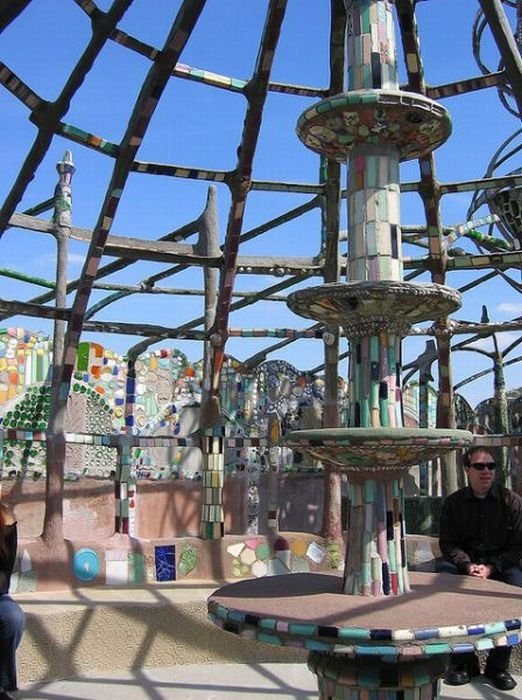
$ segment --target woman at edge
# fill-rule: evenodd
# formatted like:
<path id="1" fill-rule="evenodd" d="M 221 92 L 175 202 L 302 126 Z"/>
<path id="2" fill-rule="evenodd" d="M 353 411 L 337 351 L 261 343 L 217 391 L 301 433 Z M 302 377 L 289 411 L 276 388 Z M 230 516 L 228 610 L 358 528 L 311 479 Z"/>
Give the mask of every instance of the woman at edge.
<path id="1" fill-rule="evenodd" d="M 17 543 L 17 523 L 10 507 L 4 502 L 0 501 L 0 700 L 12 700 L 7 691 L 17 691 L 16 664 L 16 650 L 21 640 L 24 629 L 25 617 L 22 608 L 13 600 L 9 594 L 10 579 L 12 574 L 16 557 Z"/>

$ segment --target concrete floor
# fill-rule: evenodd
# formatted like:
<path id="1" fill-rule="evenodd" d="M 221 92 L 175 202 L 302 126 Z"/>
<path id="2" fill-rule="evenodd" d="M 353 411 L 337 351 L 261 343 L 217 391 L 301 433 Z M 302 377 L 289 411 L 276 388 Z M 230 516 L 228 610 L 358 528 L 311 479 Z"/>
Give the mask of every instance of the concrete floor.
<path id="1" fill-rule="evenodd" d="M 17 700 L 57 700 L 64 698 L 79 700 L 101 700 L 105 698 L 112 700 L 311 700 L 317 699 L 316 681 L 305 665 L 279 663 L 255 664 L 202 664 L 146 669 L 132 672 L 96 673 L 70 679 L 39 684 L 21 689 L 16 695 Z M 518 685 L 513 691 L 501 693 L 484 680 L 478 679 L 471 684 L 456 688 L 440 683 L 440 700 L 496 700 L 522 698 L 522 677 L 517 677 Z"/>

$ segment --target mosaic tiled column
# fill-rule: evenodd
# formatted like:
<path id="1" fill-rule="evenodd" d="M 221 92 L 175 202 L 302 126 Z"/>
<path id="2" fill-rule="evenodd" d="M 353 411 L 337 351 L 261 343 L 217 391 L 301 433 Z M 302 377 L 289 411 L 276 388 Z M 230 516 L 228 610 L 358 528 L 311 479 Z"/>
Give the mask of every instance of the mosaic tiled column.
<path id="1" fill-rule="evenodd" d="M 130 471 L 132 455 L 132 443 L 128 436 L 121 436 L 118 451 L 118 462 L 117 476 L 115 480 L 115 533 L 132 535 L 130 524 L 129 499 L 130 479 Z"/>
<path id="2" fill-rule="evenodd" d="M 325 321 L 337 322 L 344 326 L 351 345 L 350 384 L 351 426 L 359 428 L 403 428 L 401 385 L 401 342 L 412 322 L 436 318 L 459 305 L 457 295 L 434 285 L 430 290 L 402 283 L 399 168 L 399 161 L 428 153 L 448 137 L 450 130 L 449 117 L 442 108 L 421 95 L 398 91 L 393 11 L 394 4 L 385 0 L 356 0 L 346 2 L 349 19 L 348 55 L 349 63 L 349 92 L 324 100 L 304 113 L 298 122 L 298 133 L 307 147 L 348 164 L 348 283 L 344 285 L 325 285 L 323 294 L 313 290 L 307 295 L 291 294 L 290 305 L 297 313 Z M 402 474 L 399 460 L 394 475 L 374 468 L 363 477 L 358 469 L 358 479 L 367 479 L 361 499 L 365 505 L 362 518 L 357 499 L 349 505 L 349 526 L 356 542 L 347 551 L 345 592 L 369 595 L 399 594 L 408 590 L 407 568 L 399 543 L 404 539 Z M 431 313 L 424 302 L 432 294 Z"/>
<path id="3" fill-rule="evenodd" d="M 445 141 L 450 132 L 450 120 L 443 109 L 423 96 L 398 91 L 394 26 L 394 3 L 387 0 L 346 0 L 349 31 L 348 42 L 349 92 L 323 100 L 304 113 L 298 124 L 298 133 L 305 144 L 320 153 L 348 164 L 348 282 L 290 294 L 289 307 L 300 314 L 326 323 L 342 325 L 350 343 L 350 426 L 360 433 L 352 440 L 345 435 L 345 458 L 340 456 L 339 444 L 328 445 L 334 431 L 323 431 L 323 441 L 308 432 L 309 451 L 312 455 L 337 462 L 347 474 L 349 483 L 348 531 L 343 590 L 347 594 L 390 598 L 410 592 L 405 543 L 403 478 L 412 462 L 411 447 L 415 452 L 425 438 L 404 430 L 401 387 L 401 343 L 413 323 L 444 316 L 460 306 L 459 294 L 439 285 L 418 285 L 402 282 L 399 161 L 423 156 Z M 385 698 L 434 698 L 437 675 L 442 672 L 441 663 L 414 667 L 424 680 L 408 690 L 402 688 L 398 664 L 392 666 L 396 679 L 387 692 L 386 683 L 369 663 L 340 659 L 338 673 L 333 673 L 332 660 L 320 654 L 317 663 L 311 663 L 319 681 L 320 698 L 362 698 L 365 687 Z M 449 443 L 458 444 L 459 436 L 446 434 Z M 442 436 L 431 435 L 435 452 Z M 394 440 L 402 432 L 402 444 Z M 470 438 L 462 435 L 463 444 Z"/>
<path id="4" fill-rule="evenodd" d="M 384 480 L 378 476 L 375 480 L 368 477 L 358 483 L 355 476 L 351 473 L 348 485 L 349 515 L 349 528 L 361 533 L 361 537 L 353 541 L 347 555 L 345 566 L 345 592 L 376 596 L 385 595 L 397 595 L 409 591 L 409 581 L 405 545 L 405 536 L 403 518 L 403 503 L 402 474 L 393 479 Z"/>
<path id="5" fill-rule="evenodd" d="M 201 517 L 200 534 L 203 539 L 218 539 L 224 537 L 224 514 L 222 494 L 224 481 L 224 456 L 226 428 L 222 426 L 210 428 L 202 432 L 203 472 L 202 507 Z"/>
<path id="6" fill-rule="evenodd" d="M 277 412 L 271 412 L 268 417 L 268 467 L 269 471 L 268 478 L 268 493 L 269 497 L 268 508 L 268 520 L 267 524 L 269 532 L 273 534 L 277 533 L 279 529 L 279 479 L 281 456 L 281 450 L 280 446 L 281 436 L 281 423 Z"/>
<path id="7" fill-rule="evenodd" d="M 444 661 L 440 656 L 428 657 L 420 661 L 407 661 L 396 664 L 378 660 L 371 664 L 364 662 L 353 663 L 348 674 L 346 663 L 342 656 L 311 652 L 308 659 L 308 668 L 318 677 L 319 700 L 356 700 L 360 699 L 391 700 L 427 700 L 437 697 L 437 680 L 444 671 Z M 366 689 L 360 694 L 356 685 Z M 398 694 L 396 688 L 402 687 Z"/>
<path id="8" fill-rule="evenodd" d="M 349 30 L 348 34 L 349 91 L 326 99 L 306 111 L 298 121 L 298 133 L 305 145 L 323 155 L 346 163 L 348 167 L 348 282 L 304 290 L 289 296 L 289 307 L 297 313 L 333 325 L 343 325 L 352 349 L 350 364 L 350 426 L 363 429 L 401 429 L 403 425 L 401 385 L 401 342 L 413 323 L 436 318 L 460 306 L 458 294 L 438 285 L 419 285 L 402 282 L 399 164 L 401 160 L 420 157 L 442 143 L 450 133 L 449 117 L 443 108 L 419 94 L 407 93 L 398 89 L 394 24 L 394 3 L 387 0 L 346 0 Z M 399 458 L 394 470 L 380 469 L 375 465 L 369 470 L 344 466 L 353 482 L 356 477 L 365 493 L 353 490 L 348 523 L 353 545 L 346 550 L 345 593 L 369 595 L 400 594 L 409 590 L 407 568 L 399 543 L 404 539 L 402 482 L 405 472 Z M 363 514 L 358 500 L 364 504 Z"/>
<path id="9" fill-rule="evenodd" d="M 122 534 L 134 534 L 131 530 L 130 507 L 130 501 L 129 488 L 134 492 L 135 485 L 130 483 L 130 475 L 132 463 L 132 446 L 130 438 L 134 430 L 134 411 L 136 396 L 136 382 L 135 359 L 129 358 L 127 365 L 127 371 L 125 391 L 125 435 L 120 436 L 120 443 L 118 447 L 118 464 L 114 487 L 115 509 L 115 532 Z"/>
<path id="10" fill-rule="evenodd" d="M 317 676 L 321 700 L 430 700 L 436 697 L 438 679 L 444 670 L 446 654 L 468 648 L 466 631 L 462 645 L 440 644 L 440 637 L 461 634 L 462 602 L 448 615 L 448 600 L 454 601 L 453 587 L 442 607 L 433 614 L 432 598 L 421 573 L 409 576 L 404 545 L 403 480 L 410 467 L 420 462 L 471 444 L 473 437 L 468 431 L 403 427 L 401 385 L 401 343 L 412 325 L 447 316 L 460 307 L 460 294 L 446 286 L 402 281 L 399 161 L 423 157 L 445 141 L 451 131 L 448 112 L 424 95 L 398 90 L 394 25 L 394 3 L 390 0 L 345 0 L 348 23 L 349 91 L 323 100 L 302 113 L 296 129 L 303 143 L 317 153 L 348 165 L 348 281 L 299 290 L 288 296 L 288 305 L 294 313 L 322 322 L 327 327 L 343 327 L 351 349 L 350 377 L 351 427 L 295 431 L 286 436 L 286 444 L 326 463 L 337 464 L 349 479 L 349 500 L 344 578 L 313 574 L 246 582 L 222 588 L 208 602 L 212 620 L 231 632 L 274 644 L 300 645 L 310 650 L 309 667 Z M 422 629 L 417 629 L 420 604 L 432 606 Z M 437 641 L 429 650 L 421 641 L 432 637 Z M 357 613 L 364 610 L 367 626 Z"/>

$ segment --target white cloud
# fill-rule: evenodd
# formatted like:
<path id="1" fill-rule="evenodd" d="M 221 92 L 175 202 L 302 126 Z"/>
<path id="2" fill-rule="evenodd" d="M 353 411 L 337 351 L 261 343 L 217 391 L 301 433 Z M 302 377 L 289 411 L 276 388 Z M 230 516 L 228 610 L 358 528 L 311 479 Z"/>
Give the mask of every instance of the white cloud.
<path id="1" fill-rule="evenodd" d="M 85 260 L 85 256 L 80 254 L 74 253 L 69 253 L 68 258 L 68 266 L 71 267 L 81 267 L 83 264 Z"/>
<path id="2" fill-rule="evenodd" d="M 504 314 L 507 316 L 518 316 L 522 315 L 522 302 L 502 302 L 495 308 L 499 314 Z"/>
<path id="3" fill-rule="evenodd" d="M 520 339 L 520 332 L 508 332 L 496 333 L 498 345 L 501 351 L 506 348 L 515 341 Z M 488 352 L 493 352 L 494 348 L 492 337 L 484 337 L 468 345 L 468 347 L 476 348 Z"/>
<path id="4" fill-rule="evenodd" d="M 55 270 L 56 262 L 56 257 L 55 253 L 45 253 L 38 256 L 37 261 L 38 266 L 47 270 Z M 78 268 L 82 266 L 86 257 L 77 253 L 69 253 L 67 258 L 68 264 L 68 268 Z"/>

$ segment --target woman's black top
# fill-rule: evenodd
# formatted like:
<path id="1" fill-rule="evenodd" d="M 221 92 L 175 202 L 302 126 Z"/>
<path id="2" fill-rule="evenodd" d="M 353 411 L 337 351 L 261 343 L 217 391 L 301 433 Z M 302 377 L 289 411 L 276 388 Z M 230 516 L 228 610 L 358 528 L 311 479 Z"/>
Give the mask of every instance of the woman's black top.
<path id="1" fill-rule="evenodd" d="M 0 595 L 6 594 L 9 590 L 10 580 L 13 570 L 16 558 L 17 544 L 17 524 L 15 523 L 5 526 L 5 541 L 7 549 L 6 555 L 0 555 Z"/>

